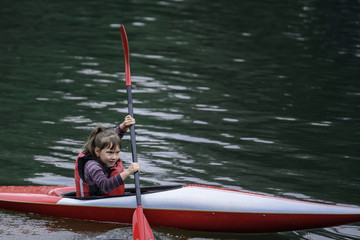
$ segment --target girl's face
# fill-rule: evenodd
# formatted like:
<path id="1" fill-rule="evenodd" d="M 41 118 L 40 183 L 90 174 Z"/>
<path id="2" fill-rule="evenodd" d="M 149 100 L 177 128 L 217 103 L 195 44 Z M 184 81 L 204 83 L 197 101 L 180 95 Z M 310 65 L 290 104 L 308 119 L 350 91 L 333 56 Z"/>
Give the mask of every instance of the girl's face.
<path id="1" fill-rule="evenodd" d="M 120 148 L 119 146 L 116 146 L 115 149 L 107 148 L 105 148 L 100 151 L 100 149 L 99 148 L 95 148 L 95 152 L 97 156 L 101 161 L 101 162 L 110 167 L 114 166 L 114 165 L 119 158 Z"/>

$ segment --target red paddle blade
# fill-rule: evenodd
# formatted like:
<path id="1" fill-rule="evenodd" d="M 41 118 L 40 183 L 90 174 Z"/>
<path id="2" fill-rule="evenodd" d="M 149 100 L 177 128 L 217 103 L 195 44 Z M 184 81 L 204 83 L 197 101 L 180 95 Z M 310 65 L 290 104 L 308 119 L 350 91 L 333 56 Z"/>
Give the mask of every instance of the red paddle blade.
<path id="1" fill-rule="evenodd" d="M 136 240 L 153 240 L 155 239 L 149 224 L 143 212 L 143 208 L 140 204 L 136 209 L 133 215 L 133 219 L 132 223 L 133 229 L 133 239 Z"/>
<path id="2" fill-rule="evenodd" d="M 125 63 L 125 74 L 126 86 L 131 86 L 131 78 L 130 67 L 129 52 L 129 48 L 128 41 L 125 29 L 123 25 L 120 28 L 121 35 L 122 39 L 124 53 Z"/>

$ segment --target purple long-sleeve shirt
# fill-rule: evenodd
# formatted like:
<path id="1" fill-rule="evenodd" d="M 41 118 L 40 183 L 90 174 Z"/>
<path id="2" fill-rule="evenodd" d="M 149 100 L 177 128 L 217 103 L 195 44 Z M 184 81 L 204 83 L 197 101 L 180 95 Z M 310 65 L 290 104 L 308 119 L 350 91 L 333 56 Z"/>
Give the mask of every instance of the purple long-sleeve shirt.
<path id="1" fill-rule="evenodd" d="M 107 193 L 124 184 L 124 182 L 121 177 L 120 174 L 115 175 L 114 177 L 110 178 L 110 175 L 106 173 L 100 163 L 95 160 L 88 160 L 85 165 L 84 172 L 85 182 L 91 185 L 95 184 L 100 188 L 102 192 Z M 126 131 L 122 131 L 120 127 L 121 126 L 115 127 L 115 131 L 121 139 L 124 135 Z"/>
<path id="2" fill-rule="evenodd" d="M 86 162 L 85 166 L 84 175 L 86 182 L 90 185 L 96 184 L 101 190 L 102 192 L 107 193 L 124 184 L 124 182 L 121 177 L 120 174 L 115 175 L 115 176 L 110 178 L 110 176 L 104 172 L 104 171 L 100 163 L 95 160 L 90 160 Z"/>

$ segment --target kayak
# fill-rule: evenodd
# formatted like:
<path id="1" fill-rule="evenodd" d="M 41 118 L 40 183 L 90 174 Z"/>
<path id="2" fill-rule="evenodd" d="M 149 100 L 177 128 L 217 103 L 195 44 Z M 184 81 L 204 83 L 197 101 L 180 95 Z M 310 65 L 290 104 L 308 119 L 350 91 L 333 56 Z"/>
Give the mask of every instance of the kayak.
<path id="1" fill-rule="evenodd" d="M 327 204 L 279 197 L 251 192 L 209 186 L 188 184 L 184 185 L 154 186 L 141 188 L 142 202 L 145 216 L 152 227 L 166 227 L 190 230 L 237 233 L 262 233 L 298 230 L 316 228 L 320 228 L 351 223 L 360 221 L 360 208 Z M 56 217 L 92 221 L 131 224 L 134 211 L 137 207 L 135 188 L 126 188 L 124 196 L 89 197 L 77 198 L 75 192 L 75 187 L 70 186 L 0 186 L 0 208 L 10 210 Z"/>

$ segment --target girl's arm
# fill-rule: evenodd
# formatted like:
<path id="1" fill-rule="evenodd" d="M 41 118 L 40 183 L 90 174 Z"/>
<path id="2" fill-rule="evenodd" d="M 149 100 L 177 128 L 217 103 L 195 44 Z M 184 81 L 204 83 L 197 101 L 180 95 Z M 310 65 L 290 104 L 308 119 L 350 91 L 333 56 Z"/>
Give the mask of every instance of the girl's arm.
<path id="1" fill-rule="evenodd" d="M 115 128 L 115 132 L 117 133 L 120 138 L 122 138 L 131 125 L 135 124 L 135 119 L 129 115 L 127 115 L 124 120 L 119 126 Z"/>
<path id="2" fill-rule="evenodd" d="M 113 190 L 119 186 L 124 184 L 125 179 L 130 175 L 134 174 L 135 172 L 140 171 L 140 167 L 139 163 L 131 163 L 131 164 L 128 169 L 125 170 L 119 174 L 115 175 L 114 177 L 108 178 L 107 177 L 103 171 L 102 167 L 94 160 L 90 160 L 85 164 L 85 168 L 84 173 L 86 182 L 89 184 L 96 184 L 100 188 L 102 192 L 107 193 L 111 192 Z"/>
<path id="3" fill-rule="evenodd" d="M 111 178 L 107 178 L 107 177 L 103 171 L 102 167 L 94 160 L 95 161 L 89 160 L 85 165 L 84 173 L 86 182 L 89 184 L 96 184 L 100 188 L 102 192 L 107 193 L 124 184 L 122 177 L 118 174 Z"/>

